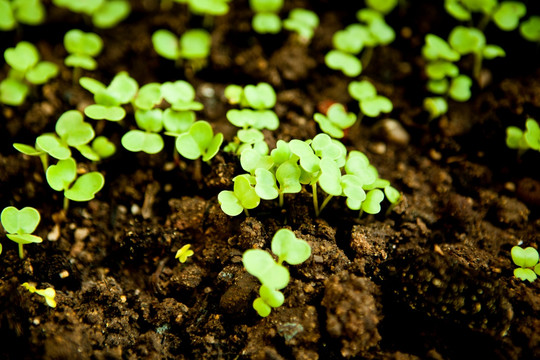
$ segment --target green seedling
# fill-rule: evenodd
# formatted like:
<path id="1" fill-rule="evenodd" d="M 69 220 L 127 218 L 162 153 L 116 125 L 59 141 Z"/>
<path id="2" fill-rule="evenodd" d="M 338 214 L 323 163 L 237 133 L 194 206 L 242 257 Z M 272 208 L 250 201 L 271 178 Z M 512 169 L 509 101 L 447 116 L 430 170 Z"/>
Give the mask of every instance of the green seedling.
<path id="1" fill-rule="evenodd" d="M 271 246 L 272 252 L 279 257 L 277 263 L 269 253 L 260 249 L 252 249 L 245 251 L 242 258 L 244 267 L 248 273 L 256 277 L 262 284 L 259 290 L 259 296 L 253 303 L 253 307 L 261 317 L 267 317 L 271 312 L 271 308 L 276 308 L 280 306 L 284 303 L 284 295 L 279 291 L 287 286 L 290 279 L 290 275 L 288 270 L 283 264 L 284 261 L 292 265 L 298 265 L 306 261 L 311 256 L 311 249 L 309 245 L 306 241 L 296 238 L 295 234 L 290 230 L 286 229 L 279 229 L 272 239 Z"/>
<path id="2" fill-rule="evenodd" d="M 319 113 L 314 113 L 314 119 L 319 125 L 319 126 L 323 132 L 335 138 L 342 138 L 344 135 L 344 130 L 352 126 L 356 122 L 357 118 L 355 114 L 346 111 L 345 107 L 341 104 L 335 103 L 329 107 L 326 115 Z"/>
<path id="3" fill-rule="evenodd" d="M 95 79 L 87 77 L 80 78 L 79 82 L 82 87 L 94 94 L 94 98 L 95 104 L 87 106 L 84 110 L 85 115 L 93 119 L 99 120 L 103 119 L 111 121 L 117 121 L 121 120 L 125 117 L 126 113 L 124 109 L 121 105 L 130 103 L 136 95 L 138 88 L 138 83 L 125 72 L 121 72 L 116 75 L 108 86 Z"/>
<path id="4" fill-rule="evenodd" d="M 163 149 L 164 145 L 163 139 L 159 133 L 163 128 L 163 110 L 159 109 L 154 109 L 150 110 L 137 110 L 135 113 L 136 122 L 139 128 L 131 130 L 124 134 L 121 140 L 122 145 L 128 150 L 134 152 L 144 152 L 148 154 L 155 154 L 159 152 Z"/>
<path id="5" fill-rule="evenodd" d="M 104 185 L 104 178 L 102 174 L 98 172 L 90 172 L 77 177 L 77 164 L 73 158 L 68 158 L 63 160 L 59 160 L 57 164 L 49 166 L 46 172 L 46 177 L 47 181 L 52 188 L 57 191 L 63 191 L 64 195 L 64 211 L 68 209 L 69 200 L 81 202 L 93 199 L 95 195 Z"/>
<path id="6" fill-rule="evenodd" d="M 424 58 L 430 61 L 441 60 L 445 60 L 450 62 L 454 62 L 460 59 L 460 54 L 455 50 L 443 39 L 433 34 L 427 34 L 425 38 L 425 44 L 422 48 L 422 54 Z"/>
<path id="7" fill-rule="evenodd" d="M 519 266 L 519 268 L 514 269 L 514 276 L 518 278 L 523 281 L 528 280 L 530 283 L 537 279 L 537 275 L 540 275 L 539 253 L 536 249 L 532 247 L 528 247 L 524 249 L 518 246 L 514 246 L 511 250 L 511 256 L 513 261 L 515 265 Z"/>
<path id="8" fill-rule="evenodd" d="M 72 29 L 67 32 L 64 37 L 64 46 L 69 54 L 64 60 L 65 66 L 75 67 L 74 75 L 74 79 L 79 78 L 80 69 L 91 70 L 95 70 L 97 67 L 97 63 L 94 58 L 102 51 L 103 45 L 102 39 L 96 33 L 86 33 L 77 29 Z"/>
<path id="9" fill-rule="evenodd" d="M 191 245 L 192 244 L 186 244 L 178 250 L 175 256 L 175 258 L 179 260 L 180 263 L 185 263 L 187 260 L 187 258 L 193 255 L 194 255 L 194 251 L 190 249 Z"/>
<path id="10" fill-rule="evenodd" d="M 112 28 L 127 17 L 130 14 L 131 8 L 129 1 L 123 0 L 90 0 L 82 1 L 60 0 L 53 0 L 53 3 L 57 6 L 66 8 L 73 12 L 83 14 L 89 16 L 94 26 L 101 28 Z"/>
<path id="11" fill-rule="evenodd" d="M 4 208 L 0 216 L 1 223 L 7 233 L 6 236 L 11 240 L 18 244 L 19 256 L 22 260 L 24 257 L 23 245 L 33 243 L 41 243 L 43 238 L 32 234 L 35 230 L 40 221 L 40 213 L 34 208 L 30 207 L 26 207 L 20 210 L 12 206 Z"/>
<path id="12" fill-rule="evenodd" d="M 195 91 L 192 85 L 187 82 L 182 80 L 179 80 L 174 82 L 166 82 L 161 85 L 161 93 L 164 99 L 170 104 L 172 109 L 176 111 L 197 111 L 203 109 L 203 105 L 199 102 L 195 101 Z"/>
<path id="13" fill-rule="evenodd" d="M 157 83 L 148 83 L 139 88 L 138 92 L 133 100 L 133 105 L 135 109 L 146 110 L 150 110 L 161 103 L 163 98 L 161 90 L 161 84 Z"/>
<path id="14" fill-rule="evenodd" d="M 39 25 L 43 23 L 46 15 L 45 8 L 41 1 L 42 0 L 0 0 L 0 31 L 7 31 L 15 29 L 19 24 L 30 25 Z"/>
<path id="15" fill-rule="evenodd" d="M 370 8 L 377 11 L 378 12 L 383 14 L 387 14 L 391 12 L 397 5 L 398 4 L 398 0 L 366 0 L 366 5 Z"/>
<path id="16" fill-rule="evenodd" d="M 240 109 L 232 109 L 227 112 L 226 116 L 230 123 L 237 127 L 245 129 L 253 128 L 260 130 L 264 129 L 275 130 L 279 127 L 279 120 L 276 114 L 271 110 L 262 110 Z"/>
<path id="17" fill-rule="evenodd" d="M 242 107 L 250 107 L 257 110 L 262 110 L 269 109 L 275 106 L 276 102 L 276 93 L 270 84 L 262 82 L 255 85 L 246 85 L 243 89 L 241 86 L 232 84 L 227 86 L 224 91 L 224 94 L 230 104 L 238 104 Z"/>
<path id="18" fill-rule="evenodd" d="M 237 176 L 233 179 L 234 184 L 233 191 L 223 190 L 218 195 L 218 201 L 224 213 L 230 216 L 238 216 L 243 210 L 248 217 L 248 210 L 255 208 L 260 204 L 260 198 L 252 185 L 254 178 L 250 175 L 245 174 Z"/>
<path id="19" fill-rule="evenodd" d="M 251 9 L 255 12 L 252 21 L 252 27 L 257 33 L 266 34 L 266 33 L 275 34 L 281 31 L 282 26 L 280 17 L 277 15 L 283 6 L 284 0 L 251 0 L 249 1 Z"/>
<path id="20" fill-rule="evenodd" d="M 288 30 L 296 33 L 299 39 L 300 43 L 306 44 L 310 43 L 313 36 L 315 30 L 319 24 L 319 18 L 315 12 L 306 9 L 298 8 L 294 8 L 289 14 L 288 18 L 283 21 L 283 27 Z"/>
<path id="21" fill-rule="evenodd" d="M 495 11 L 492 16 L 493 20 L 501 30 L 510 31 L 516 29 L 519 25 L 520 19 L 525 15 L 527 10 L 526 7 L 523 3 L 515 1 L 503 1 Z"/>
<path id="22" fill-rule="evenodd" d="M 44 84 L 57 75 L 59 70 L 57 65 L 51 62 L 45 61 L 40 61 L 40 56 L 36 47 L 32 44 L 25 41 L 21 41 L 13 48 L 5 49 L 4 56 L 6 62 L 11 68 L 7 78 L 0 83 L 0 102 L 9 105 L 17 106 L 23 103 L 30 90 L 28 83 L 36 85 Z"/>
<path id="23" fill-rule="evenodd" d="M 270 152 L 268 146 L 264 140 L 264 134 L 259 130 L 255 128 L 249 128 L 247 129 L 242 129 L 238 130 L 237 134 L 234 139 L 234 141 L 229 143 L 224 149 L 225 151 L 233 153 L 237 155 L 241 155 L 247 150 L 252 150 L 256 151 L 260 155 L 266 155 Z"/>
<path id="24" fill-rule="evenodd" d="M 179 135 L 176 139 L 175 147 L 179 154 L 188 159 L 193 160 L 201 157 L 203 161 L 208 162 L 216 155 L 220 148 L 223 141 L 223 133 L 214 134 L 213 129 L 209 123 L 205 121 L 197 121 L 191 125 L 190 129 L 185 133 Z"/>
<path id="25" fill-rule="evenodd" d="M 274 165 L 272 157 L 266 154 L 261 154 L 257 149 L 253 148 L 245 148 L 240 155 L 240 163 L 243 169 L 248 172 L 252 175 L 255 175 L 255 170 L 262 168 L 262 169 L 267 170 L 271 169 Z"/>
<path id="26" fill-rule="evenodd" d="M 441 97 L 426 97 L 423 102 L 423 107 L 429 114 L 429 119 L 432 120 L 441 116 L 446 113 L 447 113 L 448 109 L 448 104 L 445 98 Z"/>
<path id="27" fill-rule="evenodd" d="M 353 81 L 349 84 L 348 89 L 350 95 L 359 102 L 359 106 L 362 114 L 371 117 L 375 117 L 380 115 L 380 113 L 390 113 L 393 109 L 393 104 L 388 98 L 378 94 L 374 86 L 366 80 L 361 81 Z"/>
<path id="28" fill-rule="evenodd" d="M 46 303 L 49 307 L 54 308 L 55 308 L 57 304 L 55 300 L 56 293 L 54 288 L 50 287 L 49 287 L 45 289 L 37 289 L 34 285 L 27 282 L 26 282 L 21 285 L 21 286 L 25 287 L 30 293 L 35 293 L 43 297 L 44 297 Z"/>
<path id="29" fill-rule="evenodd" d="M 378 45 L 387 45 L 395 40 L 395 31 L 385 22 L 383 14 L 381 12 L 371 9 L 362 9 L 357 12 L 357 19 L 361 22 L 366 24 L 365 28 L 369 34 L 364 36 L 364 45 L 371 48 Z M 367 67 L 367 62 L 363 62 L 364 67 Z"/>
<path id="30" fill-rule="evenodd" d="M 333 44 L 335 49 L 328 52 L 325 56 L 325 63 L 329 68 L 342 71 L 346 76 L 355 77 L 359 75 L 362 71 L 362 62 L 355 56 L 364 48 L 364 40 L 368 34 L 364 27 L 358 24 L 353 24 L 342 30 L 338 31 L 333 36 Z"/>
<path id="31" fill-rule="evenodd" d="M 190 12 L 197 15 L 212 16 L 219 16 L 224 15 L 229 12 L 229 7 L 228 3 L 231 0 L 173 0 L 180 3 L 187 3 L 189 7 Z"/>
<path id="32" fill-rule="evenodd" d="M 116 150 L 116 145 L 104 136 L 98 136 L 92 141 L 91 146 L 87 144 L 76 147 L 83 156 L 92 161 L 98 161 L 110 157 L 115 154 Z"/>
<path id="33" fill-rule="evenodd" d="M 211 42 L 210 34 L 205 29 L 193 29 L 187 31 L 179 38 L 171 32 L 167 30 L 162 29 L 156 31 L 152 36 L 152 41 L 154 48 L 159 55 L 167 59 L 175 61 L 178 67 L 182 64 L 182 60 L 186 59 L 194 70 L 199 70 L 206 65 L 206 62 L 210 52 Z"/>
<path id="34" fill-rule="evenodd" d="M 520 154 L 529 149 L 540 151 L 540 127 L 534 119 L 530 118 L 526 122 L 526 127 L 525 131 L 524 131 L 517 127 L 513 126 L 509 126 L 506 130 L 506 143 L 509 149 L 518 149 Z"/>
<path id="35" fill-rule="evenodd" d="M 460 21 L 471 21 L 473 18 L 473 12 L 479 12 L 484 15 L 476 27 L 482 31 L 492 19 L 501 30 L 508 31 L 514 30 L 518 26 L 520 18 L 526 14 L 526 6 L 520 2 L 512 1 L 504 1 L 499 4 L 497 0 L 445 0 L 445 8 L 448 13 Z"/>
<path id="36" fill-rule="evenodd" d="M 520 25 L 520 32 L 523 38 L 529 41 L 534 42 L 540 42 L 540 16 L 532 16 Z"/>

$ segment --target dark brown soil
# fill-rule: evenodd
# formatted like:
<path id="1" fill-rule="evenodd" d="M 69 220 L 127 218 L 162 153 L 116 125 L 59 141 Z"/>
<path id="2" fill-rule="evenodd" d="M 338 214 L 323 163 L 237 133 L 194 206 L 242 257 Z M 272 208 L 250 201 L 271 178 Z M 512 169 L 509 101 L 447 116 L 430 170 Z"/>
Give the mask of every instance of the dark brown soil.
<path id="1" fill-rule="evenodd" d="M 299 46 L 286 30 L 276 36 L 253 34 L 247 1 L 233 1 L 229 14 L 214 19 L 212 53 L 207 67 L 198 73 L 186 72 L 153 52 L 150 37 L 154 30 L 165 27 L 177 33 L 202 25 L 201 18 L 189 14 L 185 6 L 176 3 L 170 12 L 160 11 L 157 1 L 134 1 L 132 15 L 112 30 L 92 29 L 82 17 L 49 5 L 46 25 L 1 33 L 1 51 L 23 39 L 36 43 L 44 58 L 62 66 L 60 77 L 40 88 L 20 107 L 0 106 L 0 206 L 35 206 L 43 217 L 36 232 L 45 242 L 25 246 L 26 258 L 19 259 L 16 245 L 2 236 L 3 253 L 0 258 L 0 359 L 289 359 L 540 359 L 540 281 L 525 283 L 515 278 L 509 249 L 518 244 L 540 246 L 540 203 L 539 152 L 529 151 L 520 157 L 504 145 L 505 128 L 510 125 L 522 126 L 527 115 L 540 120 L 540 72 L 538 47 L 521 39 L 517 33 L 503 33 L 494 27 L 486 29 L 488 41 L 505 47 L 507 58 L 485 62 L 485 88 L 474 87 L 472 100 L 466 103 L 452 103 L 448 115 L 429 123 L 421 107 L 425 92 L 420 48 L 428 31 L 445 37 L 456 22 L 445 13 L 441 1 L 406 1 L 387 18 L 398 34 L 394 44 L 376 49 L 372 61 L 362 74 L 395 104 L 390 118 L 397 119 L 410 138 L 403 139 L 387 128 L 385 119 L 366 119 L 343 140 L 348 148 L 364 151 L 382 175 L 404 194 L 404 200 L 387 214 L 360 217 L 335 198 L 318 218 L 314 216 L 310 192 L 287 196 L 283 210 L 273 201 L 265 201 L 248 216 L 229 217 L 220 210 L 216 193 L 232 186 L 232 177 L 241 172 L 237 158 L 223 152 L 202 168 L 203 180 L 196 182 L 196 163 L 189 161 L 174 162 L 172 141 L 160 155 L 133 154 L 121 148 L 120 136 L 135 124 L 131 112 L 123 124 L 106 123 L 103 131 L 119 145 L 119 152 L 111 159 L 86 166 L 104 173 L 107 184 L 89 203 L 72 203 L 65 220 L 61 220 L 62 196 L 48 187 L 39 160 L 15 152 L 12 142 L 33 143 L 36 135 L 53 130 L 57 118 L 67 109 L 82 109 L 92 102 L 91 94 L 71 82 L 71 70 L 63 66 L 63 34 L 72 27 L 96 31 L 104 38 L 105 50 L 98 58 L 99 71 L 86 74 L 108 83 L 117 71 L 126 70 L 141 84 L 185 79 L 192 83 L 205 107 L 198 115 L 231 140 L 235 130 L 225 119 L 228 106 L 222 93 L 225 85 L 270 82 L 279 94 L 275 109 L 282 123 L 277 131 L 264 133 L 271 149 L 278 139 L 309 139 L 319 131 L 311 116 L 327 100 L 345 103 L 351 112 L 359 109 L 345 90 L 350 79 L 325 67 L 324 54 L 330 49 L 332 33 L 355 21 L 354 12 L 361 6 L 352 1 L 286 1 L 283 15 L 296 6 L 314 9 L 322 21 L 310 46 Z M 285 290 L 285 304 L 263 319 L 251 307 L 260 283 L 242 268 L 241 253 L 253 247 L 268 249 L 274 232 L 286 226 L 311 245 L 312 255 L 303 265 L 290 267 L 291 281 Z M 20 286 L 27 281 L 56 289 L 57 308 L 49 308 L 39 297 Z M 173 257 L 178 249 L 189 242 L 196 253 L 183 265 Z M 0 79 L 7 75 L 7 65 L 0 70 Z M 529 2 L 529 14 L 540 12 Z"/>

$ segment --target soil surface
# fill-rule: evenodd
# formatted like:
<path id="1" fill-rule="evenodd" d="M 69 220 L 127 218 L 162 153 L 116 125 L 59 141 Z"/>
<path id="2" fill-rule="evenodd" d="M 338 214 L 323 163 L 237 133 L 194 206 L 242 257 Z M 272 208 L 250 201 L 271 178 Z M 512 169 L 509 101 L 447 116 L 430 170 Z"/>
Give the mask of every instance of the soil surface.
<path id="1" fill-rule="evenodd" d="M 216 199 L 219 191 L 232 188 L 232 178 L 242 172 L 237 157 L 221 151 L 209 164 L 174 159 L 172 139 L 158 155 L 128 152 L 120 146 L 120 137 L 135 124 L 130 108 L 123 124 L 107 123 L 99 129 L 119 146 L 115 156 L 96 164 L 77 157 L 84 170 L 96 169 L 105 175 L 105 186 L 91 202 L 71 203 L 68 213 L 62 216 L 63 195 L 48 187 L 39 159 L 17 153 L 11 143 L 33 144 L 36 136 L 52 130 L 61 113 L 93 104 L 92 94 L 72 82 L 72 69 L 64 66 L 63 33 L 72 28 L 98 32 L 105 44 L 96 72 L 82 72 L 107 84 L 117 72 L 125 70 L 141 84 L 185 79 L 192 83 L 204 108 L 197 117 L 208 121 L 230 141 L 236 130 L 224 117 L 229 107 L 222 93 L 225 85 L 270 82 L 278 92 L 275 110 L 282 123 L 277 131 L 264 133 L 271 149 L 278 139 L 311 139 L 319 130 L 312 117 L 328 100 L 345 104 L 351 112 L 359 109 L 346 90 L 350 79 L 326 67 L 323 56 L 331 48 L 332 34 L 355 21 L 355 13 L 362 5 L 352 1 L 286 1 L 282 15 L 299 6 L 318 12 L 321 22 L 310 45 L 300 45 L 290 32 L 260 36 L 251 30 L 248 1 L 232 1 L 229 14 L 211 20 L 212 52 L 206 67 L 195 73 L 158 56 L 152 48 L 151 33 L 163 27 L 178 34 L 203 25 L 203 18 L 189 14 L 185 5 L 174 3 L 170 11 L 161 10 L 157 1 L 135 0 L 130 17 L 110 30 L 93 29 L 83 17 L 47 3 L 48 16 L 45 25 L 1 33 L 1 51 L 24 39 L 37 45 L 43 58 L 61 66 L 60 76 L 44 86 L 38 87 L 21 107 L 0 106 L 0 205 L 38 208 L 42 219 L 35 233 L 44 238 L 44 243 L 25 245 L 25 259 L 19 258 L 16 244 L 2 236 L 3 252 L 0 259 L 0 359 L 393 359 L 540 359 L 540 281 L 526 283 L 514 277 L 510 249 L 516 245 L 540 246 L 540 203 L 539 152 L 529 151 L 520 156 L 505 146 L 505 128 L 510 125 L 522 126 L 528 116 L 540 119 L 540 52 L 538 46 L 522 39 L 517 32 L 504 33 L 491 24 L 486 30 L 487 42 L 500 44 L 508 53 L 504 59 L 485 61 L 482 88 L 475 84 L 471 101 L 450 104 L 449 114 L 431 122 L 421 106 L 426 93 L 421 50 L 427 32 L 446 38 L 456 21 L 445 13 L 441 1 L 405 1 L 386 18 L 398 35 L 391 45 L 377 48 L 360 78 L 368 79 L 395 104 L 391 115 L 375 119 L 365 118 L 342 139 L 347 148 L 365 152 L 381 174 L 403 193 L 403 201 L 391 210 L 386 203 L 380 214 L 360 217 L 340 199 L 333 199 L 317 218 L 314 214 L 310 191 L 286 197 L 283 209 L 274 201 L 265 201 L 248 215 L 230 217 L 223 213 Z M 251 248 L 269 249 L 272 235 L 284 226 L 309 243 L 313 254 L 303 265 L 289 267 L 292 281 L 284 290 L 285 303 L 263 319 L 251 307 L 260 283 L 242 267 L 241 254 Z M 28 280 L 40 288 L 55 287 L 57 307 L 53 309 L 20 285 Z M 174 257 L 177 250 L 189 242 L 195 254 L 182 264 Z M 460 65 L 467 73 L 473 64 L 466 59 Z M 540 13 L 529 0 L 529 14 Z M 8 65 L 2 66 L 0 78 L 6 77 Z"/>

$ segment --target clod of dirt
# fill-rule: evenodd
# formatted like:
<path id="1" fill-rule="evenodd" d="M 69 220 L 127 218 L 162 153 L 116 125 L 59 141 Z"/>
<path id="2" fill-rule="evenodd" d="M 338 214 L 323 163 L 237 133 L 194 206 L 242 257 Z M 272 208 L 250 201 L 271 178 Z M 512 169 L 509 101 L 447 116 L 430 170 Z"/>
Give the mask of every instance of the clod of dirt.
<path id="1" fill-rule="evenodd" d="M 344 271 L 330 277 L 325 283 L 325 293 L 321 304 L 326 308 L 327 319 L 326 328 L 331 336 L 340 340 L 342 344 L 341 354 L 347 358 L 364 354 L 377 344 L 381 339 L 377 326 L 381 319 L 380 313 L 377 304 L 376 298 L 379 291 L 377 286 L 367 278 L 361 278 Z"/>
<path id="2" fill-rule="evenodd" d="M 518 182 L 517 186 L 516 193 L 520 200 L 524 201 L 525 203 L 533 205 L 540 206 L 540 182 L 531 178 L 524 178 Z"/>
<path id="3" fill-rule="evenodd" d="M 525 224 L 528 218 L 530 212 L 526 205 L 518 200 L 504 196 L 503 196 L 498 199 L 496 213 L 497 219 L 500 223 L 509 226 L 519 226 Z"/>

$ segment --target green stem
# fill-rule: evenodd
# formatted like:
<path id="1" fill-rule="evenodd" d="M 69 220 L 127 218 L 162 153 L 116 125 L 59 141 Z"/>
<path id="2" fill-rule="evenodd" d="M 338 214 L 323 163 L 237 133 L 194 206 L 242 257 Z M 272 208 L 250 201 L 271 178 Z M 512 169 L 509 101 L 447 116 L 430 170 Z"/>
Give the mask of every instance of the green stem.
<path id="1" fill-rule="evenodd" d="M 480 78 L 480 73 L 481 73 L 483 57 L 481 53 L 478 52 L 474 54 L 474 58 L 473 75 L 477 83 L 479 82 Z"/>
<path id="2" fill-rule="evenodd" d="M 328 195 L 325 199 L 321 205 L 320 210 L 319 208 L 319 213 L 322 212 L 322 211 L 331 199 L 332 199 L 333 195 Z"/>
<path id="3" fill-rule="evenodd" d="M 374 52 L 374 48 L 372 47 L 367 47 L 362 54 L 360 61 L 361 61 L 362 66 L 362 70 L 365 70 L 369 64 L 372 58 Z"/>
<path id="4" fill-rule="evenodd" d="M 284 204 L 284 193 L 280 192 L 279 195 L 279 206 L 282 208 Z"/>
<path id="5" fill-rule="evenodd" d="M 483 18 L 482 18 L 478 24 L 477 28 L 481 31 L 483 32 L 484 30 L 491 20 L 491 14 L 485 14 Z"/>
<path id="6" fill-rule="evenodd" d="M 42 153 L 44 154 L 39 155 L 45 174 L 48 168 L 48 154 L 46 153 Z"/>
<path id="7" fill-rule="evenodd" d="M 18 245 L 19 252 L 19 256 L 21 260 L 22 259 L 24 258 L 24 254 L 23 245 L 24 244 L 20 243 Z"/>
<path id="8" fill-rule="evenodd" d="M 244 212 L 247 218 L 248 216 L 249 218 L 249 213 L 247 209 L 245 208 L 244 207 Z"/>
<path id="9" fill-rule="evenodd" d="M 320 212 L 319 209 L 318 203 L 317 188 L 317 184 L 316 182 L 312 184 L 312 190 L 313 202 L 315 213 L 315 214 L 318 218 Z"/>
<path id="10" fill-rule="evenodd" d="M 66 214 L 67 214 L 67 212 L 69 208 L 69 200 L 68 198 L 64 196 L 63 205 L 63 209 Z"/>
<path id="11" fill-rule="evenodd" d="M 363 209 L 360 209 L 358 218 L 359 220 L 362 216 L 364 212 Z"/>

